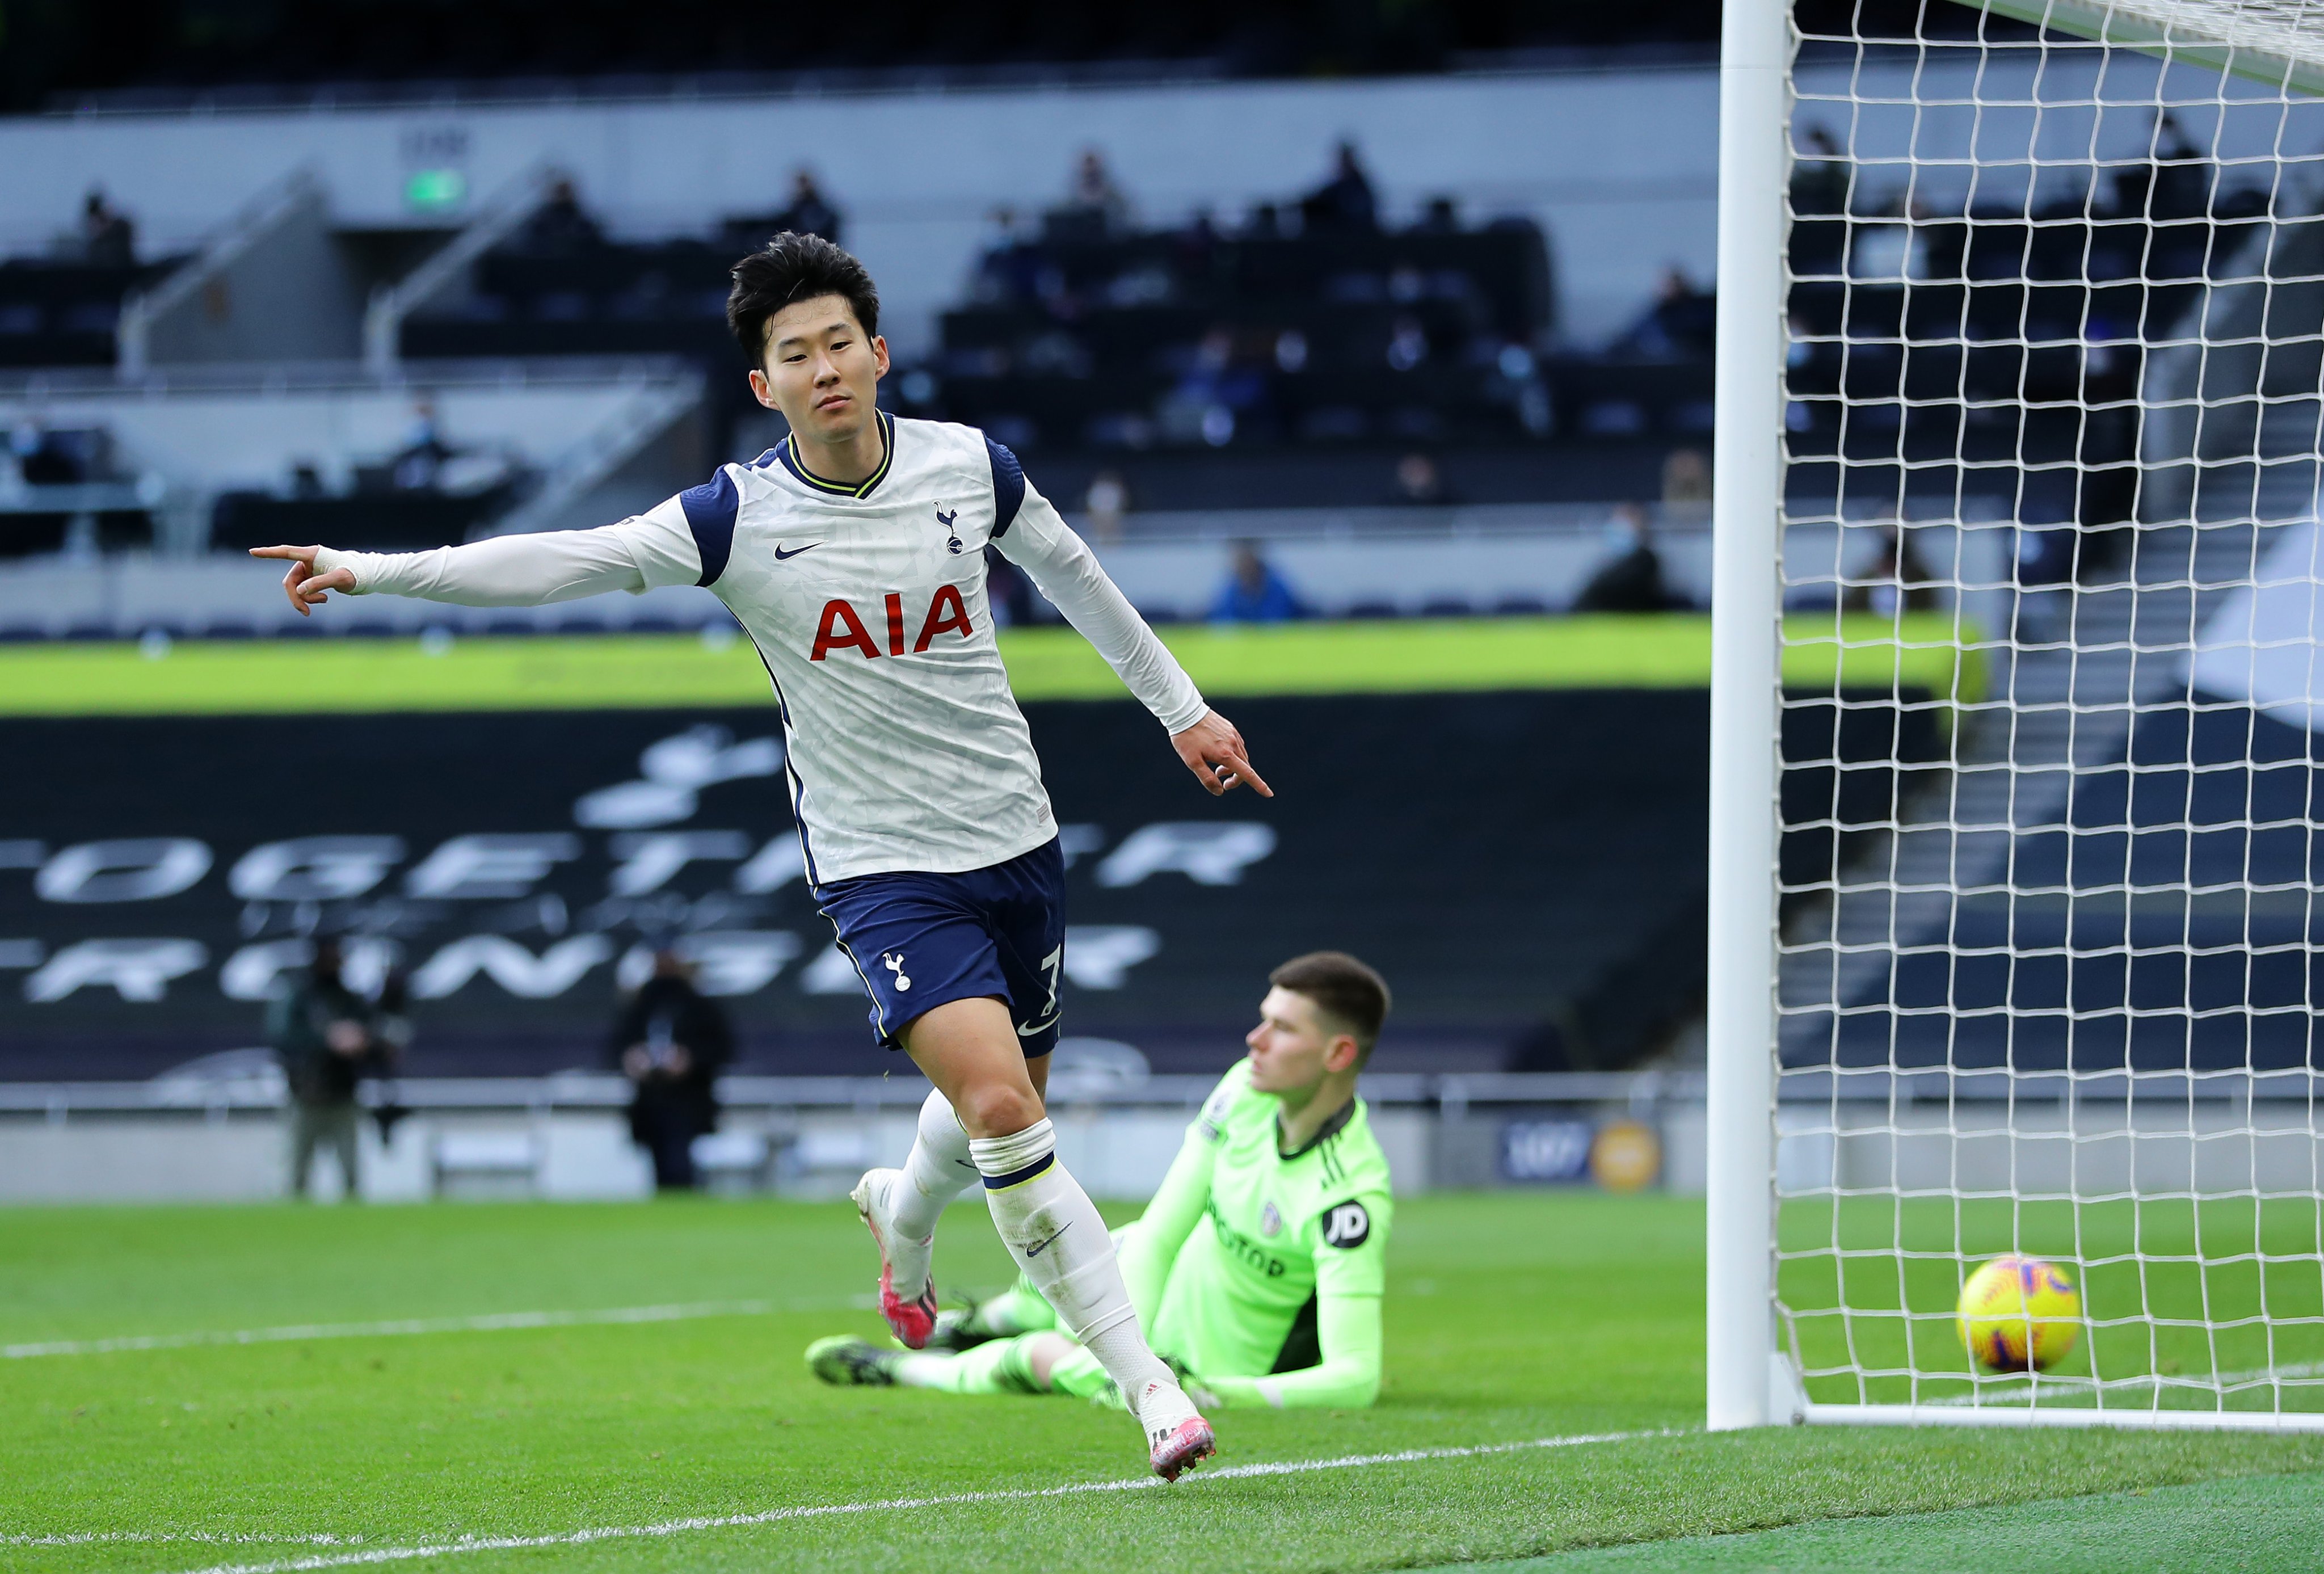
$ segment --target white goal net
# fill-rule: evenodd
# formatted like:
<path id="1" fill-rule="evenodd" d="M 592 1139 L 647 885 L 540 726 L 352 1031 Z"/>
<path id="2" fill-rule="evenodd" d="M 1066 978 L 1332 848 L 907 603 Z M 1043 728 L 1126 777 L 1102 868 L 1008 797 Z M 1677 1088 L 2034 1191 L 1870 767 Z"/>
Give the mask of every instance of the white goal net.
<path id="1" fill-rule="evenodd" d="M 1801 0 L 1729 26 L 1721 197 L 1781 210 L 1722 216 L 1719 661 L 1714 792 L 1746 798 L 1714 818 L 1712 1420 L 2324 1427 L 2324 1238 L 2319 1113 L 2324 695 L 2324 548 L 2317 519 L 2324 360 L 2324 0 L 2132 0 L 2123 3 Z M 2043 1364 L 1965 1345 L 1955 1313 L 1969 1275 L 2006 1253 L 2052 1264 L 2076 1291 L 2045 1304 Z M 1740 76 L 1770 51 L 1780 63 L 1781 96 Z M 1753 142 L 1752 106 L 1781 128 L 1771 149 Z M 1758 1183 L 1740 1202 L 1718 1192 L 1756 1165 Z"/>

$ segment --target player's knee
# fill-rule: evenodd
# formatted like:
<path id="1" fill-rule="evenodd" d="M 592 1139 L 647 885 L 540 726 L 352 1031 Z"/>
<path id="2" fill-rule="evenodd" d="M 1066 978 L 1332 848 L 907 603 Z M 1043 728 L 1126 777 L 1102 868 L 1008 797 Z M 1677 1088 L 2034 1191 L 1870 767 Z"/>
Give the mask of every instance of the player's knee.
<path id="1" fill-rule="evenodd" d="M 1039 1100 L 1028 1087 L 1013 1087 L 1003 1082 L 966 1090 L 955 1102 L 955 1110 L 964 1128 L 973 1137 L 984 1138 L 1008 1137 L 1025 1130 L 1044 1118 L 1045 1111 Z"/>

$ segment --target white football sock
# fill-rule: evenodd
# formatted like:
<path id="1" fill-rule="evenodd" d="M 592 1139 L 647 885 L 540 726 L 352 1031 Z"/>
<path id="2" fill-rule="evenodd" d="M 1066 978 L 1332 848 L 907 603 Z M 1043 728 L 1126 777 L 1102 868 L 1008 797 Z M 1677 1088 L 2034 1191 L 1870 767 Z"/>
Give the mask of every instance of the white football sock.
<path id="1" fill-rule="evenodd" d="M 934 1230 L 945 1207 L 977 1179 L 978 1173 L 970 1150 L 970 1139 L 943 1093 L 932 1090 L 921 1108 L 914 1146 L 898 1178 L 890 1182 L 886 1201 L 892 1228 L 887 1243 L 893 1285 L 899 1295 L 910 1300 L 930 1281 Z"/>
<path id="2" fill-rule="evenodd" d="M 903 1170 L 911 1185 L 899 1189 L 891 1199 L 892 1217 L 900 1230 L 916 1238 L 931 1238 L 944 1209 L 979 1178 L 968 1136 L 943 1093 L 932 1090 L 921 1108 L 914 1146 Z"/>
<path id="3" fill-rule="evenodd" d="M 987 1201 L 1001 1239 L 1075 1339 L 1097 1358 L 1144 1426 L 1173 1425 L 1193 1413 L 1167 1367 L 1147 1348 L 1117 1263 L 1111 1234 L 1087 1194 L 1056 1159 L 1053 1127 L 1047 1118 L 1010 1137 L 971 1140 L 970 1146 L 985 1184 Z"/>

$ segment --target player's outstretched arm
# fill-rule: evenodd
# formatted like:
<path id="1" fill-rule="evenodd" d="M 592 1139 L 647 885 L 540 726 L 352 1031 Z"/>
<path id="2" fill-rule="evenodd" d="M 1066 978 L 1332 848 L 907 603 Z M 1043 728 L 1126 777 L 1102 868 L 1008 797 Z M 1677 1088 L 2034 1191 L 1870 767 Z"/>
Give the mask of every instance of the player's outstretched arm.
<path id="1" fill-rule="evenodd" d="M 1259 796 L 1272 797 L 1272 790 L 1249 764 L 1245 742 L 1232 723 L 1214 711 L 1207 711 L 1194 725 L 1172 735 L 1173 743 L 1182 759 L 1213 796 L 1222 796 L 1235 787 L 1248 783 Z"/>
<path id="2" fill-rule="evenodd" d="M 1383 1347 L 1382 1302 L 1385 1285 L 1385 1256 L 1393 1215 L 1393 1200 L 1383 1191 L 1359 1193 L 1304 1227 L 1302 1238 L 1315 1256 L 1317 1332 L 1321 1360 L 1313 1367 L 1265 1376 L 1226 1376 L 1197 1373 L 1198 1380 L 1229 1406 L 1359 1408 L 1374 1404 L 1381 1385 Z"/>
<path id="3" fill-rule="evenodd" d="M 254 557 L 286 559 L 291 563 L 283 582 L 286 594 L 301 616 L 311 616 L 311 608 L 326 602 L 331 590 L 345 594 L 355 594 L 355 580 L 353 572 L 343 566 L 326 572 L 317 568 L 315 559 L 326 549 L 318 546 L 275 546 L 249 549 Z"/>
<path id="4" fill-rule="evenodd" d="M 1376 1403 L 1381 1383 L 1383 1343 L 1382 1299 L 1379 1293 L 1333 1293 L 1319 1284 L 1317 1298 L 1317 1332 L 1322 1358 L 1316 1366 L 1266 1376 L 1219 1376 L 1196 1372 L 1194 1379 L 1230 1408 L 1364 1408 Z"/>
<path id="5" fill-rule="evenodd" d="M 1210 1199 L 1219 1138 L 1207 1109 L 1190 1128 L 1164 1180 L 1134 1227 L 1122 1232 L 1118 1244 L 1118 1261 L 1142 1327 L 1153 1328 L 1173 1263 L 1204 1213 Z"/>
<path id="6" fill-rule="evenodd" d="M 377 554 L 313 546 L 276 546 L 251 549 L 254 557 L 288 561 L 284 592 L 303 617 L 327 600 L 331 591 L 345 594 L 386 594 L 456 604 L 484 606 L 541 605 L 614 591 L 642 592 L 648 583 L 624 535 L 625 525 L 593 529 L 515 535 L 417 553 Z"/>
<path id="7" fill-rule="evenodd" d="M 1028 484 L 1012 526 L 995 544 L 1010 560 L 1023 568 L 1073 626 L 1098 649 L 1135 695 L 1163 722 L 1182 760 L 1213 796 L 1247 784 L 1263 797 L 1275 795 L 1251 766 L 1242 737 L 1231 723 L 1210 709 L 1182 667 L 1106 574 L 1093 554 L 1044 497 Z"/>

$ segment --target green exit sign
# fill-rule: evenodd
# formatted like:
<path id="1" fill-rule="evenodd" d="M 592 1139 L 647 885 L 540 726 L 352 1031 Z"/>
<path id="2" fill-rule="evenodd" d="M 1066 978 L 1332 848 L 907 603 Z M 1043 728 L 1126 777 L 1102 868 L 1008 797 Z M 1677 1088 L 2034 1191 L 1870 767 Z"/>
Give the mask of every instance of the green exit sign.
<path id="1" fill-rule="evenodd" d="M 404 187 L 404 198 L 409 208 L 420 212 L 439 212 L 457 207 L 464 201 L 467 189 L 465 174 L 458 170 L 436 169 L 415 171 L 407 178 Z"/>

